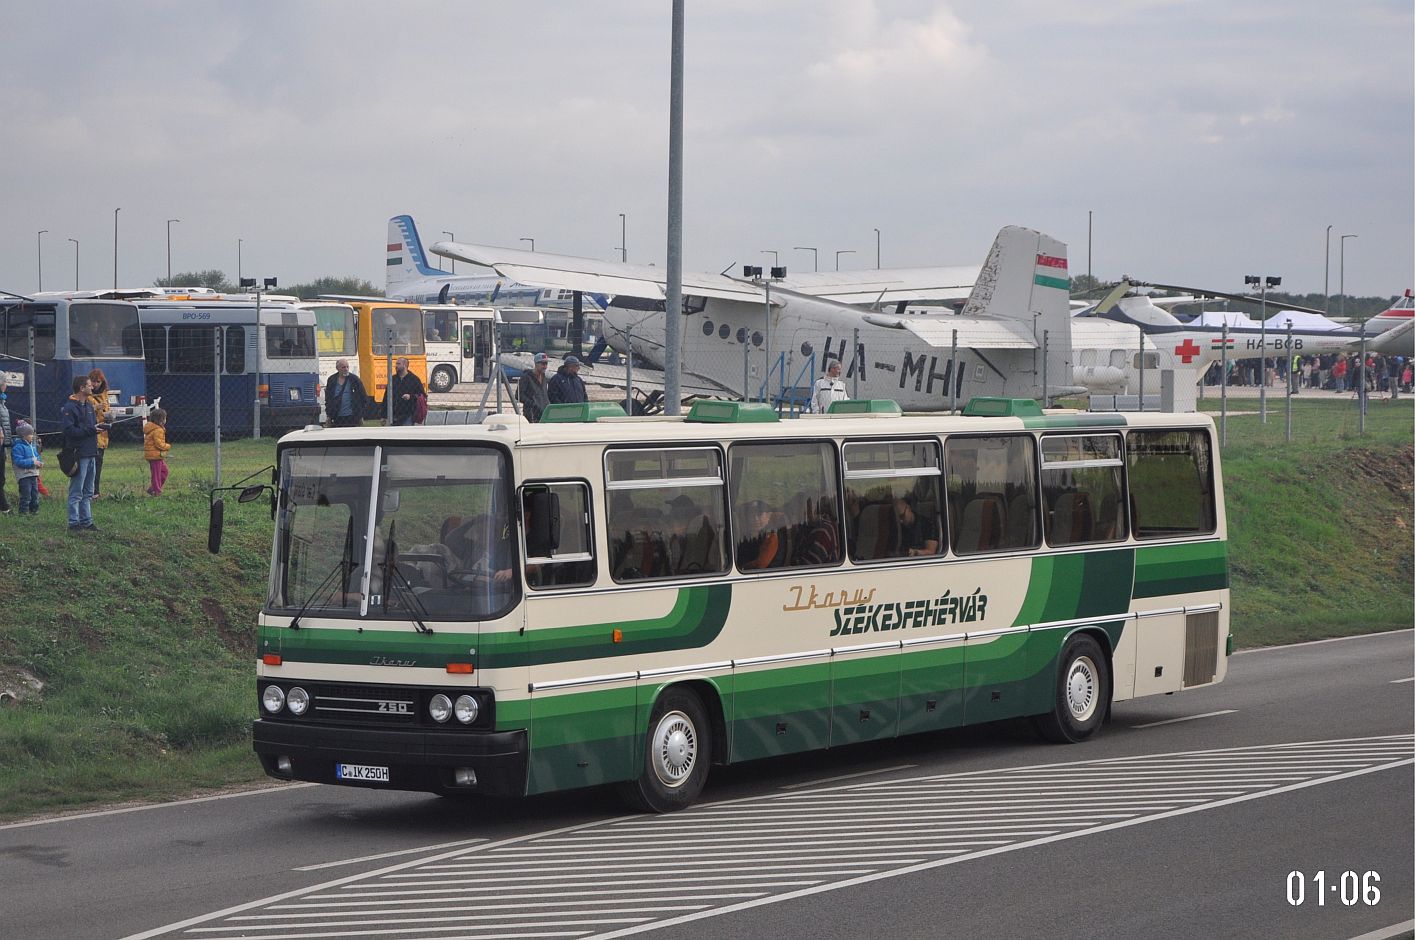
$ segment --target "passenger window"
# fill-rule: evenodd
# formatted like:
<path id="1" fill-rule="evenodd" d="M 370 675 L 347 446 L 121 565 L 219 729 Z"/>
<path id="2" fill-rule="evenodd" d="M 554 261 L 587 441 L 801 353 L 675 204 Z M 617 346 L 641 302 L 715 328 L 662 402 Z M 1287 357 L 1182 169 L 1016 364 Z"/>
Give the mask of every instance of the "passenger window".
<path id="1" fill-rule="evenodd" d="M 838 487 L 834 449 L 829 442 L 779 444 L 737 444 L 730 452 L 736 566 L 743 571 L 815 566 L 839 563 L 841 558 L 840 533 L 836 503 Z"/>
<path id="2" fill-rule="evenodd" d="M 225 330 L 225 374 L 243 374 L 245 370 L 245 328 L 240 326 L 227 326 Z"/>
<path id="3" fill-rule="evenodd" d="M 934 442 L 892 442 L 849 443 L 844 446 L 846 519 L 850 560 L 860 562 L 907 557 L 924 557 L 941 553 L 943 542 L 943 512 L 940 492 L 939 445 Z"/>
<path id="4" fill-rule="evenodd" d="M 1117 434 L 1099 435 L 1054 435 L 1041 438 L 1043 496 L 1045 508 L 1044 515 L 1048 545 L 1056 546 L 1124 540 L 1127 533 L 1122 495 L 1120 438 Z"/>
<path id="5" fill-rule="evenodd" d="M 1131 525 L 1137 539 L 1146 539 L 1211 534 L 1216 530 L 1211 444 L 1208 434 L 1198 430 L 1179 431 L 1131 431 L 1127 437 L 1127 460 Z"/>
<path id="6" fill-rule="evenodd" d="M 611 576 L 618 582 L 668 578 L 701 577 L 727 571 L 724 483 L 721 454 L 716 448 L 671 448 L 609 451 L 606 457 L 607 532 Z"/>
<path id="7" fill-rule="evenodd" d="M 528 587 L 536 590 L 590 585 L 596 580 L 596 565 L 594 557 L 588 486 L 577 482 L 528 484 L 522 490 L 523 538 L 522 548 Z M 533 494 L 548 493 L 555 495 L 559 512 L 558 543 L 549 554 L 531 555 L 526 542 L 526 533 L 534 531 L 531 503 Z"/>
<path id="8" fill-rule="evenodd" d="M 1039 545 L 1036 496 L 1035 441 L 1028 435 L 1009 435 L 982 438 L 950 437 L 945 444 L 945 472 L 949 506 L 949 528 L 953 552 L 960 554 L 1027 549 Z"/>

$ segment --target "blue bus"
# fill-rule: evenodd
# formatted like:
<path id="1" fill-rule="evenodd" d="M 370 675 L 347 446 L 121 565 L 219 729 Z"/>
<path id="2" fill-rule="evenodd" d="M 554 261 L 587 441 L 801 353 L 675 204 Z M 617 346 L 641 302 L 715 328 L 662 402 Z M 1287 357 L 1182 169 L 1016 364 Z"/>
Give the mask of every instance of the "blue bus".
<path id="1" fill-rule="evenodd" d="M 215 421 L 215 377 L 219 366 L 222 437 L 251 436 L 258 407 L 261 433 L 277 433 L 319 422 L 320 398 L 314 312 L 283 303 L 257 304 L 252 301 L 194 300 L 137 302 L 146 361 L 147 395 L 168 413 L 168 435 L 180 439 L 211 439 Z M 215 341 L 219 331 L 221 342 L 219 358 Z"/>
<path id="2" fill-rule="evenodd" d="M 137 307 L 127 301 L 41 295 L 33 298 L 7 300 L 0 305 L 0 371 L 11 375 L 8 404 L 13 423 L 24 417 L 49 444 L 57 444 L 62 404 L 72 393 L 72 379 L 101 368 L 108 381 L 114 435 L 139 439 L 146 392 L 143 340 Z M 28 384 L 29 330 L 34 328 L 34 395 L 36 415 L 31 415 Z"/>

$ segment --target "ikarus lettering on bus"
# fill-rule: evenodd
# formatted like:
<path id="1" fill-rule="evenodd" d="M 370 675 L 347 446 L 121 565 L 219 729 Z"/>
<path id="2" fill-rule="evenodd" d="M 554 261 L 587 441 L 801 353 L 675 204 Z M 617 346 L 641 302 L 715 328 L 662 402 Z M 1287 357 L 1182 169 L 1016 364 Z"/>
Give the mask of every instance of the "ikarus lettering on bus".
<path id="1" fill-rule="evenodd" d="M 871 632 L 887 632 L 896 630 L 953 626 L 968 623 L 980 623 L 985 620 L 989 598 L 979 585 L 969 593 L 955 594 L 949 589 L 940 596 L 874 603 L 877 588 L 830 591 L 822 592 L 816 584 L 803 586 L 794 584 L 788 588 L 792 595 L 792 603 L 783 605 L 782 610 L 788 612 L 822 609 L 831 609 L 834 625 L 829 635 L 833 637 Z"/>

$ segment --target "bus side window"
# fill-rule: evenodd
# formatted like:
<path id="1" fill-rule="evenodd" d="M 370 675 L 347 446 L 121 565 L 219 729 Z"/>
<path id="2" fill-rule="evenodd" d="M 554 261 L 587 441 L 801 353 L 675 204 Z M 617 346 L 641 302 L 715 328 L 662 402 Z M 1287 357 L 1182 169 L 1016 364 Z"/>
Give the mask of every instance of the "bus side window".
<path id="1" fill-rule="evenodd" d="M 836 507 L 839 485 L 834 448 L 829 442 L 807 442 L 803 443 L 739 444 L 733 446 L 731 456 L 734 522 L 737 539 L 735 556 L 738 569 L 746 571 L 837 564 L 841 559 L 841 535 Z"/>
<path id="2" fill-rule="evenodd" d="M 1037 487 L 1035 441 L 1030 435 L 1003 435 L 983 438 L 953 436 L 945 444 L 945 474 L 951 513 L 950 530 L 953 551 L 960 554 L 1032 548 L 1040 542 L 1036 523 Z"/>
<path id="3" fill-rule="evenodd" d="M 591 585 L 595 582 L 597 571 L 593 550 L 593 538 L 588 486 L 578 482 L 557 483 L 529 484 L 522 490 L 523 534 L 532 531 L 532 495 L 541 492 L 553 493 L 557 497 L 559 516 L 559 541 L 548 555 L 531 555 L 529 547 L 523 542 L 527 586 L 535 590 Z"/>
<path id="4" fill-rule="evenodd" d="M 1133 530 L 1137 539 L 1145 539 L 1212 534 L 1216 531 L 1212 451 L 1208 435 L 1200 430 L 1153 431 L 1130 431 L 1126 441 L 1126 459 Z"/>
<path id="5" fill-rule="evenodd" d="M 685 448 L 612 450 L 606 454 L 607 535 L 610 573 L 615 582 L 705 576 L 727 571 L 725 496 L 720 452 L 714 448 Z"/>
<path id="6" fill-rule="evenodd" d="M 858 562 L 906 557 L 932 556 L 941 552 L 943 511 L 939 493 L 940 476 L 938 443 L 931 441 L 876 441 L 844 444 L 846 519 L 851 560 Z"/>
<path id="7" fill-rule="evenodd" d="M 1047 539 L 1050 545 L 1059 546 L 1120 540 L 1127 536 L 1125 521 L 1120 509 L 1122 489 L 1120 436 L 1114 434 L 1048 435 L 1041 439 L 1043 493 Z"/>

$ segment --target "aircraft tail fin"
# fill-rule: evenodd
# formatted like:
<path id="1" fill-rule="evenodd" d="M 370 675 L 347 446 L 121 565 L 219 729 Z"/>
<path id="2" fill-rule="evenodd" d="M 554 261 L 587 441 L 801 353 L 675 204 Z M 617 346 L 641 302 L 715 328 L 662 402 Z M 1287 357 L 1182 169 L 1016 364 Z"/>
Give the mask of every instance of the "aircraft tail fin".
<path id="1" fill-rule="evenodd" d="M 1048 392 L 1054 394 L 1059 387 L 1070 383 L 1072 372 L 1071 318 L 1066 244 L 1040 232 L 1015 226 L 1000 229 L 962 314 L 1023 321 L 1037 342 L 1036 394 L 1041 398 L 1042 374 L 1041 350 L 1045 342 L 1047 356 L 1046 368 Z"/>
<path id="2" fill-rule="evenodd" d="M 413 219 L 408 214 L 389 218 L 387 236 L 386 281 L 386 294 L 397 286 L 422 277 L 449 276 L 450 272 L 434 268 L 429 264 Z"/>

